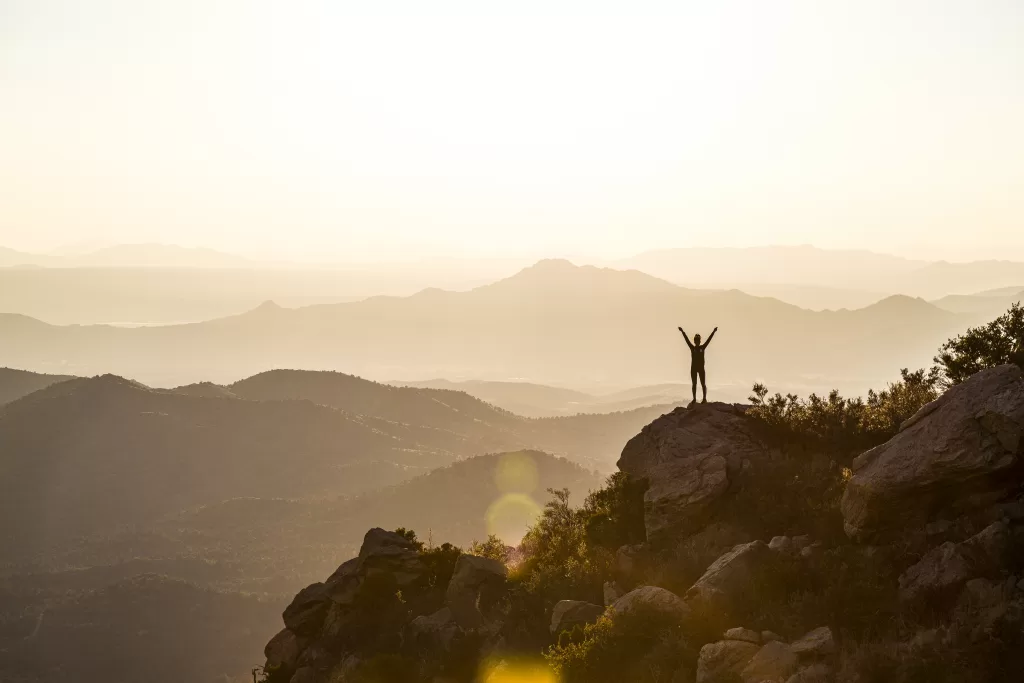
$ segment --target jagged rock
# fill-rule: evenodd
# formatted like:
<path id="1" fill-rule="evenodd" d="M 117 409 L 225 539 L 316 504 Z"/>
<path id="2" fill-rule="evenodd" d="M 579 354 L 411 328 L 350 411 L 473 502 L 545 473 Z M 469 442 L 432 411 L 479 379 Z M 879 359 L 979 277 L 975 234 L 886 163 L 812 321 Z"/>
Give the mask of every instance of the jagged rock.
<path id="1" fill-rule="evenodd" d="M 799 662 L 797 655 L 791 649 L 789 645 L 775 641 L 764 645 L 756 652 L 740 673 L 741 679 L 746 683 L 760 683 L 764 681 L 784 681 L 796 672 Z"/>
<path id="2" fill-rule="evenodd" d="M 769 543 L 769 548 L 774 551 L 781 552 L 790 552 L 793 548 L 792 538 L 785 536 L 774 536 Z"/>
<path id="3" fill-rule="evenodd" d="M 358 570 L 363 576 L 384 571 L 393 575 L 399 587 L 407 587 L 419 580 L 427 571 L 415 543 L 398 534 L 375 528 L 367 532 L 360 550 Z"/>
<path id="4" fill-rule="evenodd" d="M 961 544 L 947 542 L 928 552 L 915 564 L 910 567 L 899 577 L 900 595 L 901 599 L 909 601 L 952 594 L 971 578 L 992 575 L 1000 570 L 1008 542 L 1008 531 L 1004 522 L 996 522 Z"/>
<path id="5" fill-rule="evenodd" d="M 301 590 L 285 610 L 282 616 L 286 628 L 298 635 L 303 636 L 313 635 L 320 629 L 328 610 L 330 600 L 325 583 L 314 583 Z"/>
<path id="6" fill-rule="evenodd" d="M 359 558 L 364 558 L 376 554 L 385 554 L 400 550 L 411 550 L 415 551 L 417 547 L 415 543 L 402 535 L 379 528 L 372 528 L 364 535 L 364 539 L 359 552 Z"/>
<path id="7" fill-rule="evenodd" d="M 738 640 L 727 640 L 708 644 L 701 648 L 698 658 L 696 674 L 696 683 L 713 683 L 738 676 L 743 669 L 760 649 L 760 645 Z"/>
<path id="8" fill-rule="evenodd" d="M 416 642 L 422 646 L 437 646 L 447 651 L 451 643 L 459 631 L 459 627 L 455 622 L 450 608 L 445 607 L 429 615 L 422 615 L 415 618 L 409 625 L 409 629 Z"/>
<path id="9" fill-rule="evenodd" d="M 585 601 L 561 600 L 553 607 L 550 627 L 550 632 L 556 635 L 564 630 L 570 630 L 578 625 L 582 626 L 594 622 L 605 612 L 603 607 Z"/>
<path id="10" fill-rule="evenodd" d="M 362 566 L 361 558 L 357 557 L 342 564 L 328 579 L 325 584 L 329 596 L 331 600 L 341 605 L 352 605 L 362 581 L 360 570 Z"/>
<path id="11" fill-rule="evenodd" d="M 603 589 L 604 606 L 609 606 L 621 597 L 623 593 L 616 582 L 612 581 L 604 582 Z"/>
<path id="12" fill-rule="evenodd" d="M 835 651 L 835 643 L 831 629 L 827 626 L 822 626 L 809 632 L 799 639 L 790 644 L 791 651 L 801 657 L 818 657 L 833 654 Z"/>
<path id="13" fill-rule="evenodd" d="M 611 607 L 612 614 L 621 614 L 636 609 L 641 606 L 653 608 L 657 610 L 676 614 L 684 618 L 689 615 L 690 609 L 683 600 L 673 593 L 660 587 L 650 586 L 642 586 L 628 593 L 614 603 Z"/>
<path id="14" fill-rule="evenodd" d="M 742 641 L 757 644 L 761 644 L 761 634 L 753 630 L 740 627 L 735 627 L 727 630 L 723 635 L 723 640 L 729 640 Z"/>
<path id="15" fill-rule="evenodd" d="M 814 663 L 800 669 L 788 679 L 787 678 L 785 683 L 829 683 L 832 679 L 832 669 L 827 664 L 819 662 L 820 663 Z"/>
<path id="16" fill-rule="evenodd" d="M 505 591 L 507 569 L 501 562 L 487 558 L 465 554 L 459 557 L 446 592 L 446 604 L 451 610 L 455 621 L 463 628 L 478 628 L 483 625 L 495 603 Z"/>
<path id="17" fill-rule="evenodd" d="M 619 469 L 637 479 L 645 479 L 650 483 L 645 497 L 645 524 L 648 540 L 655 545 L 675 540 L 697 530 L 707 521 L 710 506 L 728 490 L 730 477 L 739 472 L 745 459 L 762 457 L 764 449 L 755 437 L 743 407 L 717 403 L 679 408 L 653 421 L 627 443 L 618 462 Z"/>
<path id="18" fill-rule="evenodd" d="M 887 442 L 857 457 L 853 464 L 854 475 L 846 487 L 841 506 L 846 532 L 853 538 L 862 539 L 924 525 L 939 502 L 944 511 L 968 511 L 996 503 L 1020 484 L 1020 475 L 1013 473 L 1021 458 L 1021 444 L 1024 431 L 1024 381 L 1020 367 L 1005 365 L 981 371 L 963 383 L 952 388 L 904 423 L 897 435 Z"/>
<path id="19" fill-rule="evenodd" d="M 264 653 L 266 660 L 266 668 L 274 670 L 278 669 L 293 670 L 305 643 L 293 632 L 286 628 L 273 637 L 265 646 Z"/>
<path id="20" fill-rule="evenodd" d="M 686 593 L 685 598 L 692 605 L 700 605 L 704 611 L 712 613 L 727 613 L 738 601 L 755 597 L 752 593 L 756 584 L 755 578 L 757 574 L 772 570 L 776 567 L 777 557 L 763 541 L 754 541 L 749 543 L 738 545 L 718 558 Z"/>

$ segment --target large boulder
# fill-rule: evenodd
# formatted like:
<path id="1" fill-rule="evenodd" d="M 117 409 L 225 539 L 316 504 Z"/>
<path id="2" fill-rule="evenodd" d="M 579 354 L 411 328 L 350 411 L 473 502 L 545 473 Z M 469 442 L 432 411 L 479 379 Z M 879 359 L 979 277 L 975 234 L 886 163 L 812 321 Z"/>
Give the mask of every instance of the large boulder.
<path id="1" fill-rule="evenodd" d="M 647 479 L 649 486 L 645 494 L 645 524 L 648 540 L 657 546 L 678 539 L 700 529 L 708 521 L 713 503 L 727 491 L 730 481 L 741 469 L 744 461 L 764 455 L 764 448 L 754 435 L 750 418 L 745 417 L 745 407 L 719 403 L 712 403 L 676 409 L 650 423 L 627 443 L 618 462 L 618 468 L 636 479 Z"/>
<path id="2" fill-rule="evenodd" d="M 295 633 L 286 628 L 274 636 L 265 646 L 264 653 L 266 660 L 266 668 L 270 670 L 293 670 L 303 649 L 304 644 Z"/>
<path id="3" fill-rule="evenodd" d="M 491 613 L 506 590 L 507 569 L 504 564 L 492 559 L 465 554 L 459 557 L 446 592 L 446 604 L 450 608 L 455 622 L 461 627 L 466 629 L 481 628 L 489 619 Z"/>
<path id="4" fill-rule="evenodd" d="M 916 563 L 903 572 L 899 579 L 899 590 L 901 599 L 908 601 L 946 597 L 958 592 L 968 580 L 979 577 L 996 576 L 1004 565 L 1010 539 L 1009 531 L 1006 524 L 1002 521 L 991 524 L 979 533 L 960 544 L 947 542 L 928 552 Z"/>
<path id="5" fill-rule="evenodd" d="M 725 640 L 705 645 L 701 648 L 698 658 L 696 674 L 696 683 L 715 683 L 723 681 L 735 680 L 757 652 L 761 649 L 760 645 L 738 640 Z"/>
<path id="6" fill-rule="evenodd" d="M 924 525 L 939 508 L 945 513 L 969 512 L 999 501 L 1020 484 L 1020 464 L 1024 429 L 1024 381 L 1020 367 L 1005 365 L 979 372 L 965 382 L 952 388 L 904 423 L 896 437 L 856 458 L 853 464 L 854 475 L 847 485 L 841 505 L 846 531 L 852 538 L 865 539 Z"/>
<path id="7" fill-rule="evenodd" d="M 774 552 L 763 541 L 755 541 L 736 546 L 716 560 L 687 592 L 684 597 L 689 605 L 698 607 L 705 613 L 729 613 L 740 601 L 757 599 L 756 593 L 759 576 L 775 570 L 780 556 Z"/>
<path id="8" fill-rule="evenodd" d="M 375 528 L 367 532 L 360 550 L 358 570 L 363 574 L 388 573 L 394 576 L 398 587 L 406 587 L 412 585 L 425 575 L 427 570 L 418 551 L 419 549 L 416 543 L 399 534 Z"/>
<path id="9" fill-rule="evenodd" d="M 555 635 L 565 630 L 571 630 L 576 626 L 583 626 L 596 621 L 604 613 L 604 607 L 587 602 L 571 600 L 561 600 L 553 607 L 550 628 L 550 632 Z"/>
<path id="10" fill-rule="evenodd" d="M 319 631 L 330 606 L 330 599 L 325 584 L 321 583 L 315 583 L 301 590 L 283 612 L 283 620 L 287 629 L 300 636 L 307 636 L 315 634 Z"/>
<path id="11" fill-rule="evenodd" d="M 628 593 L 616 601 L 611 607 L 612 614 L 619 615 L 642 608 L 647 608 L 676 615 L 682 618 L 687 617 L 690 613 L 690 609 L 684 601 L 672 592 L 656 586 L 642 586 Z"/>

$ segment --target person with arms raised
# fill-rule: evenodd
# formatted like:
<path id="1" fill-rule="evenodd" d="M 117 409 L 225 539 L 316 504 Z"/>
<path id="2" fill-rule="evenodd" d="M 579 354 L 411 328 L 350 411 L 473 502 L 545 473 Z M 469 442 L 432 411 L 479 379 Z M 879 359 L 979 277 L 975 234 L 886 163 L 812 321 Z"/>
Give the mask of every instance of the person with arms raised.
<path id="1" fill-rule="evenodd" d="M 699 378 L 702 390 L 702 403 L 707 403 L 707 396 L 705 362 L 705 351 L 707 347 L 711 342 L 718 329 L 716 326 L 705 343 L 701 344 L 701 334 L 695 334 L 692 343 L 683 329 L 678 327 L 691 351 L 691 378 L 693 397 L 693 403 L 696 403 L 697 380 Z"/>

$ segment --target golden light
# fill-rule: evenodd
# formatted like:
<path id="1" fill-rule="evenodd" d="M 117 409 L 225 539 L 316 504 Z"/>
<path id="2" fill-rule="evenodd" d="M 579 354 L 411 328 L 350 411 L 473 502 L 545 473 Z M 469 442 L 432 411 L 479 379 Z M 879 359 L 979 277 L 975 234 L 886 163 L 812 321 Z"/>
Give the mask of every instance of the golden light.
<path id="1" fill-rule="evenodd" d="M 517 545 L 522 539 L 527 529 L 535 523 L 542 510 L 541 506 L 528 495 L 519 493 L 510 493 L 501 497 L 488 508 L 486 515 L 487 534 L 497 536 L 505 543 L 511 545 Z"/>
<path id="2" fill-rule="evenodd" d="M 514 452 L 505 454 L 498 463 L 495 474 L 495 481 L 500 491 L 507 493 L 529 494 L 535 490 L 538 484 L 539 478 L 536 464 L 532 456 L 525 452 Z"/>
<path id="3" fill-rule="evenodd" d="M 558 678 L 544 662 L 535 660 L 524 660 L 514 661 L 502 660 L 497 662 L 489 662 L 484 665 L 478 678 L 478 683 L 558 683 Z"/>

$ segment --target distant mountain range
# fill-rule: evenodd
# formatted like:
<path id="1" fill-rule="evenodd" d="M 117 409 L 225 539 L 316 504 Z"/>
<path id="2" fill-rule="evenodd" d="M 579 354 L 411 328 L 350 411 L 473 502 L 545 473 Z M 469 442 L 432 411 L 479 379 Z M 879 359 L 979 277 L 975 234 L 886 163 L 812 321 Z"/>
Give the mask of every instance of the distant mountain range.
<path id="1" fill-rule="evenodd" d="M 194 324 L 131 329 L 102 326 L 53 326 L 20 315 L 0 315 L 0 363 L 41 371 L 84 375 L 111 372 L 164 386 L 207 380 L 225 382 L 272 367 L 343 368 L 376 378 L 453 377 L 503 379 L 568 386 L 631 386 L 688 380 L 688 354 L 676 326 L 707 335 L 715 325 L 721 328 L 708 355 L 711 382 L 744 386 L 761 379 L 777 386 L 826 389 L 834 385 L 849 393 L 861 393 L 896 376 L 900 367 L 927 366 L 941 342 L 972 324 L 987 321 L 987 313 L 952 313 L 920 299 L 894 295 L 862 309 L 817 312 L 737 291 L 685 289 L 641 272 L 575 266 L 565 261 L 543 261 L 509 278 L 465 292 L 429 289 L 408 297 L 373 297 L 362 301 L 288 309 L 269 302 L 246 313 Z"/>
<path id="2" fill-rule="evenodd" d="M 690 248 L 655 250 L 615 262 L 614 267 L 636 269 L 678 284 L 694 287 L 725 287 L 777 296 L 786 291 L 806 301 L 793 301 L 803 306 L 810 300 L 824 301 L 844 297 L 862 304 L 854 296 L 867 296 L 871 302 L 887 294 L 901 294 L 935 300 L 951 294 L 965 294 L 1006 287 L 1024 290 L 1024 263 L 993 260 L 958 263 L 921 261 L 861 250 L 829 250 L 806 246 L 769 246 L 745 248 Z"/>

